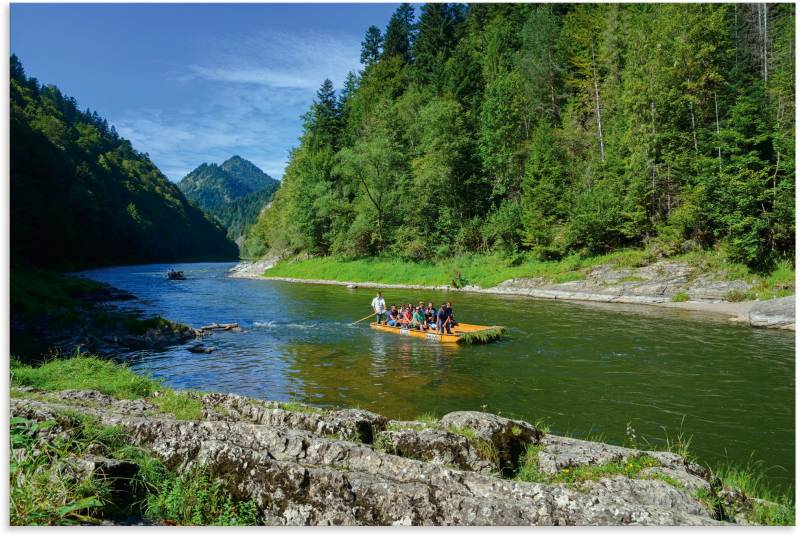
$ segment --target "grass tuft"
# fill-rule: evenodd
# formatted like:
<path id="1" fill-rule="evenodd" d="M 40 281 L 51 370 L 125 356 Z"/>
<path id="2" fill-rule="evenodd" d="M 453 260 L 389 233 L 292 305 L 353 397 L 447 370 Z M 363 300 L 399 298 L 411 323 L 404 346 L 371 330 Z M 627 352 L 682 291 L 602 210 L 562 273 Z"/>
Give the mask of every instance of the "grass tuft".
<path id="1" fill-rule="evenodd" d="M 466 344 L 485 344 L 499 339 L 503 334 L 505 330 L 503 327 L 495 326 L 483 330 L 463 333 L 459 339 L 459 343 Z"/>
<path id="2" fill-rule="evenodd" d="M 176 419 L 183 420 L 200 420 L 203 415 L 203 405 L 197 396 L 193 396 L 190 392 L 166 390 L 150 401 L 162 412 L 174 415 Z"/>
<path id="3" fill-rule="evenodd" d="M 121 428 L 100 426 L 96 418 L 67 411 L 58 421 L 37 422 L 18 417 L 10 420 L 11 445 L 14 451 L 10 467 L 11 485 L 10 509 L 12 525 L 50 525 L 97 524 L 104 519 L 118 519 L 143 518 L 157 523 L 184 525 L 254 525 L 260 521 L 254 501 L 238 499 L 231 495 L 225 483 L 211 477 L 204 467 L 196 467 L 181 474 L 168 470 L 162 462 L 142 449 L 132 445 L 126 433 Z M 121 483 L 129 492 L 121 494 L 116 489 L 121 482 L 112 482 L 97 475 L 76 473 L 71 468 L 71 460 L 88 454 L 132 462 L 139 468 L 131 480 Z M 62 432 L 54 437 L 41 434 L 55 426 L 61 427 Z"/>
<path id="4" fill-rule="evenodd" d="M 124 364 L 84 354 L 78 351 L 72 357 L 64 359 L 51 359 L 38 366 L 30 366 L 15 360 L 11 362 L 12 388 L 28 386 L 47 391 L 76 390 L 95 390 L 119 399 L 131 399 L 148 398 L 162 413 L 169 413 L 182 420 L 197 420 L 201 418 L 203 409 L 201 401 L 190 393 L 168 389 L 152 378 L 134 373 Z"/>
<path id="5" fill-rule="evenodd" d="M 300 413 L 313 414 L 321 414 L 325 413 L 321 409 L 311 406 L 295 401 L 288 401 L 279 403 L 279 407 L 284 410 L 292 412 Z"/>
<path id="6" fill-rule="evenodd" d="M 672 296 L 671 301 L 676 303 L 689 301 L 690 297 L 688 293 L 685 291 L 679 291 Z"/>
<path id="7" fill-rule="evenodd" d="M 74 355 L 65 359 L 57 358 L 47 361 L 36 367 L 24 364 L 18 361 L 11 361 L 12 387 L 28 386 L 48 391 L 55 391 L 71 389 L 87 390 L 91 389 L 121 399 L 133 399 L 151 396 L 157 390 L 161 388 L 160 383 L 147 376 L 139 375 L 128 369 L 126 365 L 95 357 L 77 351 Z"/>

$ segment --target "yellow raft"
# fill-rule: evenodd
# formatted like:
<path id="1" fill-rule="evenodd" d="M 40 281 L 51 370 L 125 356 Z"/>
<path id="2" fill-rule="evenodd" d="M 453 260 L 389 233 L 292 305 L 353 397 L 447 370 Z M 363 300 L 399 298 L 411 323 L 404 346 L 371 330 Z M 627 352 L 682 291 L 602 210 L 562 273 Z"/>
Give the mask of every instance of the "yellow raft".
<path id="1" fill-rule="evenodd" d="M 384 324 L 378 324 L 373 322 L 369 324 L 372 329 L 390 333 L 409 336 L 426 339 L 442 343 L 464 343 L 469 344 L 486 343 L 494 341 L 500 338 L 504 331 L 504 328 L 500 326 L 484 326 L 460 323 L 451 329 L 452 334 L 444 333 L 440 334 L 435 330 L 425 330 L 421 331 L 416 328 L 406 328 L 389 326 Z"/>

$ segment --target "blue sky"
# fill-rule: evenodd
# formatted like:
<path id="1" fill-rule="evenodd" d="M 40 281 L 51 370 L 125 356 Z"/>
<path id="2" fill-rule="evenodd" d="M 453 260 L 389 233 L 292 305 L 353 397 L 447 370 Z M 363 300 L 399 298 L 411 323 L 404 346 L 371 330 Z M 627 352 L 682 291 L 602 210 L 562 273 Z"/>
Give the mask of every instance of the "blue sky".
<path id="1" fill-rule="evenodd" d="M 300 116 L 307 110 L 321 82 L 328 76 L 339 89 L 348 71 L 359 69 L 360 42 L 371 23 L 383 29 L 398 4 L 138 4 L 11 4 L 11 51 L 19 56 L 28 75 L 56 85 L 78 100 L 80 107 L 96 110 L 139 150 L 147 153 L 171 180 L 177 181 L 202 162 L 221 162 L 236 153 L 252 161 L 275 178 L 281 178 L 291 148 L 296 146 L 301 130 Z"/>

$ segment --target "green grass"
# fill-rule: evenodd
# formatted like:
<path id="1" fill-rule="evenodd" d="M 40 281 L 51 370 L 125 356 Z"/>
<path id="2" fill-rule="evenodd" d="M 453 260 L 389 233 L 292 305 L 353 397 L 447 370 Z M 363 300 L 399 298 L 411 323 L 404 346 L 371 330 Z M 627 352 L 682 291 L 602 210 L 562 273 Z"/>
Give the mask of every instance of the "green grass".
<path id="1" fill-rule="evenodd" d="M 46 314 L 59 307 L 70 307 L 80 305 L 80 298 L 94 291 L 102 290 L 106 286 L 85 278 L 68 276 L 41 270 L 16 268 L 12 270 L 10 281 L 11 309 L 16 312 L 31 314 Z"/>
<path id="2" fill-rule="evenodd" d="M 749 521 L 761 525 L 795 525 L 795 505 L 794 498 L 786 495 L 779 495 L 772 491 L 768 486 L 763 464 L 752 461 L 743 467 L 730 465 L 720 467 L 713 471 L 714 475 L 720 479 L 723 485 L 742 490 L 749 497 L 756 497 L 762 500 L 754 501 L 752 510 L 745 515 Z"/>
<path id="3" fill-rule="evenodd" d="M 495 341 L 502 337 L 505 330 L 503 327 L 495 326 L 484 330 L 473 332 L 465 332 L 459 339 L 459 343 L 464 344 L 484 344 Z"/>
<path id="4" fill-rule="evenodd" d="M 671 301 L 676 303 L 689 301 L 690 297 L 688 293 L 685 291 L 679 291 L 672 296 Z"/>
<path id="5" fill-rule="evenodd" d="M 21 460 L 11 459 L 10 519 L 12 525 L 68 525 L 81 523 L 96 524 L 102 519 L 143 518 L 160 523 L 185 525 L 255 525 L 259 520 L 253 501 L 233 498 L 223 481 L 211 478 L 204 467 L 196 467 L 181 474 L 168 470 L 162 462 L 132 444 L 124 431 L 116 427 L 101 427 L 96 419 L 67 411 L 58 421 L 36 422 L 17 417 L 10 420 L 10 439 L 12 448 L 25 453 Z M 113 493 L 116 484 L 90 474 L 75 478 L 67 468 L 66 459 L 87 455 L 91 449 L 91 454 L 135 463 L 139 469 L 128 483 L 128 496 Z M 61 427 L 65 433 L 48 440 L 40 439 L 41 431 L 55 426 Z"/>
<path id="6" fill-rule="evenodd" d="M 392 431 L 411 430 L 420 431 L 430 427 L 425 424 L 405 424 L 401 425 L 396 423 L 391 423 L 386 426 L 386 431 Z"/>
<path id="7" fill-rule="evenodd" d="M 588 481 L 595 481 L 603 478 L 623 475 L 629 478 L 641 478 L 640 474 L 642 470 L 652 467 L 658 467 L 662 464 L 649 455 L 643 455 L 620 462 L 614 462 L 598 465 L 582 465 L 566 468 L 554 474 L 548 474 L 541 471 L 539 467 L 539 454 L 543 447 L 539 445 L 530 445 L 521 457 L 519 466 L 515 479 L 520 481 L 553 484 L 577 484 Z"/>
<path id="8" fill-rule="evenodd" d="M 755 299 L 764 300 L 788 296 L 795 294 L 795 270 L 791 263 L 787 261 L 781 261 L 770 274 L 765 277 L 759 279 L 757 283 L 748 293 L 748 299 Z"/>
<path id="9" fill-rule="evenodd" d="M 76 352 L 72 357 L 65 359 L 56 358 L 45 362 L 39 366 L 30 366 L 17 361 L 11 362 L 12 387 L 28 386 L 48 391 L 55 391 L 71 389 L 87 390 L 92 389 L 122 399 L 133 399 L 152 396 L 153 392 L 162 389 L 160 383 L 146 376 L 138 375 L 122 364 Z"/>
<path id="10" fill-rule="evenodd" d="M 264 275 L 270 277 L 286 277 L 306 279 L 325 279 L 339 281 L 374 282 L 394 284 L 451 285 L 456 275 L 460 273 L 459 286 L 477 285 L 483 288 L 489 288 L 511 278 L 540 278 L 554 283 L 585 279 L 584 269 L 606 263 L 624 267 L 641 265 L 647 258 L 646 253 L 635 250 L 626 250 L 606 255 L 590 257 L 569 256 L 559 261 L 540 261 L 527 255 L 519 265 L 500 255 L 465 255 L 436 262 L 409 262 L 393 258 L 378 257 L 374 258 L 350 260 L 333 257 L 320 257 L 302 260 L 284 261 L 265 271 Z"/>
<path id="11" fill-rule="evenodd" d="M 180 391 L 165 390 L 160 392 L 159 396 L 150 400 L 162 413 L 168 413 L 174 415 L 176 419 L 183 420 L 200 420 L 203 415 L 203 404 L 197 397 L 188 392 Z"/>
<path id="12" fill-rule="evenodd" d="M 298 413 L 315 414 L 321 414 L 325 413 L 321 409 L 298 402 L 294 401 L 288 401 L 279 403 L 279 407 L 284 410 Z"/>
<path id="13" fill-rule="evenodd" d="M 412 420 L 420 422 L 428 426 L 435 426 L 439 421 L 438 417 L 431 413 L 424 413 L 417 416 Z"/>
<path id="14" fill-rule="evenodd" d="M 640 249 L 629 249 L 602 255 L 584 257 L 573 255 L 557 261 L 541 261 L 530 255 L 522 255 L 514 260 L 498 254 L 489 255 L 469 254 L 450 258 L 435 262 L 410 262 L 395 258 L 381 257 L 358 259 L 346 259 L 334 257 L 321 257 L 283 261 L 264 272 L 264 276 L 394 284 L 410 284 L 436 286 L 447 285 L 455 286 L 476 285 L 487 289 L 511 278 L 540 278 L 547 283 L 560 283 L 584 279 L 588 270 L 599 265 L 607 264 L 620 268 L 633 268 L 649 264 L 658 260 L 648 252 Z M 747 299 L 765 299 L 794 294 L 794 266 L 788 261 L 780 262 L 770 274 L 755 274 L 744 265 L 728 261 L 720 250 L 693 252 L 673 257 L 668 260 L 687 262 L 701 273 L 710 273 L 722 280 L 742 279 L 756 284 L 747 295 Z M 640 281 L 638 276 L 630 276 L 622 281 Z"/>
<path id="15" fill-rule="evenodd" d="M 54 358 L 38 366 L 27 365 L 15 360 L 11 361 L 11 388 L 27 386 L 45 391 L 78 390 L 94 390 L 121 399 L 131 399 L 148 398 L 161 412 L 171 414 L 182 420 L 196 420 L 202 417 L 202 402 L 190 393 L 166 388 L 159 382 L 147 376 L 136 374 L 123 364 L 77 352 L 72 357 L 64 359 Z M 159 396 L 153 397 L 157 391 Z"/>

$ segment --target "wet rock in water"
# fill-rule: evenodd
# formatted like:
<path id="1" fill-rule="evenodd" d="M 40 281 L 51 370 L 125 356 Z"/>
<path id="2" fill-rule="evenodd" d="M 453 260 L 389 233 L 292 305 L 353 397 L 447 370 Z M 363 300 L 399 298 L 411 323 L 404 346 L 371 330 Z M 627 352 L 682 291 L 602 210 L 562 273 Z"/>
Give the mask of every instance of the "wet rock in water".
<path id="1" fill-rule="evenodd" d="M 188 351 L 194 353 L 212 353 L 217 349 L 213 346 L 205 346 L 201 344 L 197 344 L 192 346 L 188 347 Z"/>
<path id="2" fill-rule="evenodd" d="M 795 295 L 771 300 L 756 304 L 748 311 L 748 320 L 751 325 L 757 327 L 776 327 L 786 329 L 794 329 L 795 321 Z"/>
<path id="3" fill-rule="evenodd" d="M 258 401 L 235 395 L 207 394 L 200 398 L 209 417 L 199 421 L 183 421 L 149 411 L 147 403 L 77 405 L 78 400 L 104 400 L 92 394 L 50 393 L 54 400 L 45 402 L 20 398 L 11 398 L 11 414 L 39 421 L 65 419 L 67 409 L 96 417 L 101 425 L 122 427 L 132 443 L 158 456 L 168 467 L 181 471 L 196 465 L 205 466 L 212 477 L 224 479 L 234 498 L 253 500 L 262 519 L 273 525 L 519 525 L 718 524 L 692 492 L 644 475 L 640 477 L 611 476 L 576 486 L 538 482 L 523 482 L 498 477 L 498 473 L 485 474 L 488 467 L 474 440 L 490 444 L 504 460 L 534 444 L 549 455 L 542 458 L 541 469 L 581 463 L 600 463 L 609 459 L 622 459 L 640 451 L 588 442 L 576 443 L 545 436 L 531 424 L 478 412 L 453 412 L 435 424 L 388 422 L 384 416 L 361 410 L 324 410 L 300 404 Z M 660 469 L 678 477 L 699 478 L 681 458 L 671 453 L 650 453 Z M 89 463 L 93 472 L 105 467 L 103 459 Z"/>

